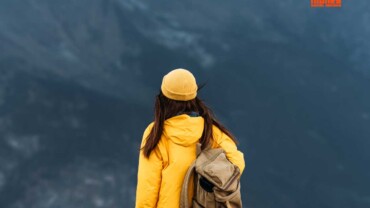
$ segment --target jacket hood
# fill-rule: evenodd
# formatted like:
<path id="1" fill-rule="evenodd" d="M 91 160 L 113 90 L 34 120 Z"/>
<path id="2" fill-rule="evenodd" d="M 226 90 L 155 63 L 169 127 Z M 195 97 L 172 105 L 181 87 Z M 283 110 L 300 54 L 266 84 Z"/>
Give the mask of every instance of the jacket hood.
<path id="1" fill-rule="evenodd" d="M 202 116 L 193 117 L 186 114 L 180 114 L 182 115 L 175 116 L 165 120 L 163 134 L 169 139 L 173 142 L 179 145 L 186 146 L 188 146 L 198 142 L 202 135 L 204 127 L 204 120 Z"/>

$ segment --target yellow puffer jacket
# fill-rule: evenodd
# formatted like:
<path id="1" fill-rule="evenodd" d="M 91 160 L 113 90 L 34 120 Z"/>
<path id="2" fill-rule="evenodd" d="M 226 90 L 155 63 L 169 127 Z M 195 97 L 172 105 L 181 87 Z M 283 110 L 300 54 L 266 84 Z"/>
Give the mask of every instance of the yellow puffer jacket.
<path id="1" fill-rule="evenodd" d="M 136 194 L 136 208 L 178 208 L 179 204 L 182 185 L 187 169 L 196 158 L 196 144 L 201 136 L 204 128 L 204 119 L 201 117 L 192 117 L 186 114 L 182 114 L 165 120 L 163 134 L 156 148 L 154 149 L 149 158 L 144 157 L 142 151 L 140 151 L 138 171 L 138 180 Z M 222 147 L 225 151 L 228 158 L 232 163 L 238 166 L 241 172 L 243 172 L 245 165 L 243 153 L 237 150 L 235 143 L 226 135 L 214 126 L 213 133 L 215 140 L 212 148 Z M 144 132 L 141 147 L 145 146 L 145 139 L 151 130 L 153 123 L 151 123 Z M 194 193 L 189 193 L 190 196 Z"/>

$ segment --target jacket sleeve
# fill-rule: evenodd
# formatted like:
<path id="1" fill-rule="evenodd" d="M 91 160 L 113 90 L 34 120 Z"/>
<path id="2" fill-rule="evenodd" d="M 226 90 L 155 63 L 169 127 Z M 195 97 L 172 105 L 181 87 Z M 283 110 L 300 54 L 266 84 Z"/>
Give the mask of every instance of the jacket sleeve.
<path id="1" fill-rule="evenodd" d="M 213 131 L 214 139 L 216 143 L 216 148 L 220 147 L 223 148 L 225 152 L 227 157 L 230 161 L 231 162 L 238 167 L 240 171 L 240 176 L 243 172 L 245 167 L 244 154 L 240 151 L 238 150 L 236 145 L 234 141 L 228 136 L 224 133 L 218 128 L 214 126 Z"/>
<path id="2" fill-rule="evenodd" d="M 140 150 L 139 156 L 139 160 L 137 180 L 136 201 L 136 208 L 155 208 L 157 203 L 160 188 L 161 180 L 161 173 L 163 166 L 162 158 L 157 146 L 151 153 L 149 158 L 146 158 L 143 153 L 143 150 Z M 151 123 L 146 129 L 143 135 L 142 143 L 141 144 L 141 149 L 145 144 L 147 135 L 149 134 L 152 126 Z"/>

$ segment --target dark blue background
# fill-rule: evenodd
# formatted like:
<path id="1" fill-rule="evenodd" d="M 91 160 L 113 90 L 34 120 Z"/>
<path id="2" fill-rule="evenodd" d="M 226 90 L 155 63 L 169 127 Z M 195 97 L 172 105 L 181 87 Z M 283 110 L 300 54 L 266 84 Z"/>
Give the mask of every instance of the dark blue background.
<path id="1" fill-rule="evenodd" d="M 152 121 L 154 98 L 159 89 L 162 76 L 172 69 L 182 67 L 193 71 L 199 83 L 208 83 L 199 95 L 213 109 L 217 116 L 238 138 L 246 159 L 246 169 L 242 179 L 242 188 L 245 207 L 256 208 L 336 208 L 340 207 L 363 208 L 370 207 L 370 95 L 370 40 L 370 4 L 369 0 L 343 1 L 342 8 L 310 8 L 310 0 L 252 1 L 192 0 L 188 1 L 100 0 L 0 0 L 0 208 L 105 208 L 134 207 L 138 148 L 144 128 Z"/>

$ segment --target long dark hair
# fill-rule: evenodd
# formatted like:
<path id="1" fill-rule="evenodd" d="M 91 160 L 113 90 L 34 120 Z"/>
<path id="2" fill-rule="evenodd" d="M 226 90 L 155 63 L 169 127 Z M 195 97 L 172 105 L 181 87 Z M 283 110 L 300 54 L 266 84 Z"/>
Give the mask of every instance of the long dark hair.
<path id="1" fill-rule="evenodd" d="M 235 138 L 221 123 L 217 121 L 211 109 L 207 107 L 203 101 L 197 97 L 191 100 L 187 101 L 178 101 L 170 99 L 164 96 L 161 91 L 160 91 L 155 100 L 154 125 L 146 140 L 145 146 L 143 147 L 144 151 L 144 155 L 148 158 L 153 150 L 157 145 L 162 135 L 164 123 L 165 120 L 182 113 L 186 113 L 194 111 L 204 118 L 204 129 L 201 139 L 200 137 L 201 149 L 208 147 L 213 139 L 212 125 L 215 125 L 217 127 L 228 136 L 236 143 L 237 143 Z"/>

